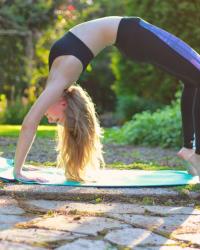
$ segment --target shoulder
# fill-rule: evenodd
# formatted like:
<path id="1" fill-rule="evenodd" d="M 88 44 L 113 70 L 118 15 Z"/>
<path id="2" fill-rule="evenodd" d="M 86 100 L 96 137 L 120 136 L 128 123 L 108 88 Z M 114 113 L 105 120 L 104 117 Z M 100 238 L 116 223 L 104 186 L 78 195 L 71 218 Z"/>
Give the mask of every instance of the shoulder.
<path id="1" fill-rule="evenodd" d="M 55 78 L 59 79 L 60 78 L 64 78 L 73 83 L 73 82 L 77 81 L 79 77 L 83 70 L 83 67 L 81 61 L 76 57 L 72 55 L 62 55 L 64 56 L 60 56 L 55 59 L 52 65 L 49 75 L 50 78 Z"/>

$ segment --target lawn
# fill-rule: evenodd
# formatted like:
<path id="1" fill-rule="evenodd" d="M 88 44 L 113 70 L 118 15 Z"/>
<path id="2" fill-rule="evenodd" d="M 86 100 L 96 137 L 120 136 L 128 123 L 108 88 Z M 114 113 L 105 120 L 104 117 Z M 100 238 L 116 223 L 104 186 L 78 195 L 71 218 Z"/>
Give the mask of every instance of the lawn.
<path id="1" fill-rule="evenodd" d="M 18 137 L 21 127 L 21 125 L 0 125 L 0 137 Z M 41 138 L 55 138 L 56 126 L 48 125 L 41 125 L 40 127 L 39 125 L 37 132 L 37 136 Z"/>
<path id="2" fill-rule="evenodd" d="M 18 137 L 21 127 L 21 125 L 0 125 L 0 137 Z M 37 133 L 37 137 L 42 138 L 55 138 L 56 133 L 57 129 L 57 126 L 53 125 L 42 125 L 38 127 Z M 108 142 L 112 142 L 112 136 L 114 139 L 114 137 L 111 131 L 113 130 L 111 129 L 104 129 L 104 141 Z"/>

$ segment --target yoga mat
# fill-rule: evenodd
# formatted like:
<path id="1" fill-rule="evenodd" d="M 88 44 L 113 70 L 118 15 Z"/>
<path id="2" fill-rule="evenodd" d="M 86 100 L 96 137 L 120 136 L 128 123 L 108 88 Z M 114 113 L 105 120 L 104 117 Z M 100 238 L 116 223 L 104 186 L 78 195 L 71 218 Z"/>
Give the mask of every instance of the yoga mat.
<path id="1" fill-rule="evenodd" d="M 199 176 L 193 176 L 187 173 L 187 171 L 171 170 L 155 170 L 151 171 L 147 170 L 109 170 L 111 169 L 103 170 L 99 170 L 97 179 L 95 182 L 89 181 L 83 183 L 79 182 L 69 181 L 65 181 L 64 170 L 54 167 L 35 167 L 36 170 L 29 171 L 27 166 L 25 171 L 24 169 L 23 172 L 27 176 L 34 177 L 32 176 L 43 177 L 49 181 L 46 183 L 42 183 L 42 185 L 53 185 L 70 186 L 93 187 L 141 187 L 164 186 L 172 186 L 190 184 L 195 184 L 199 183 Z M 0 157 L 0 179 L 7 182 L 12 182 L 16 181 L 13 175 L 13 160 Z M 29 184 L 41 184 L 32 181 L 28 182 L 21 181 L 24 183 Z"/>

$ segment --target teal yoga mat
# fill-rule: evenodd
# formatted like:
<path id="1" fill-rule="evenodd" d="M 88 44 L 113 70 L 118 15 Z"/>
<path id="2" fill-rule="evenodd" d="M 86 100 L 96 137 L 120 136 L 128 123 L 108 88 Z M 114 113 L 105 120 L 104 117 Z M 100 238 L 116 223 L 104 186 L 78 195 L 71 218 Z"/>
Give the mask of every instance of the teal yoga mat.
<path id="1" fill-rule="evenodd" d="M 162 186 L 170 186 L 190 184 L 195 184 L 199 183 L 199 177 L 188 174 L 187 171 L 171 170 L 150 171 L 142 170 L 99 170 L 97 181 L 89 181 L 84 183 L 69 181 L 65 181 L 64 171 L 61 169 L 53 167 L 45 167 L 43 168 L 35 167 L 35 170 L 29 171 L 28 166 L 24 172 L 27 176 L 33 177 L 34 176 L 43 177 L 49 181 L 46 183 L 42 183 L 42 185 L 57 185 L 66 186 L 101 187 L 139 187 Z M 12 182 L 16 181 L 13 176 L 13 160 L 0 157 L 0 179 L 6 182 Z M 41 184 L 34 182 L 21 182 L 28 184 Z"/>

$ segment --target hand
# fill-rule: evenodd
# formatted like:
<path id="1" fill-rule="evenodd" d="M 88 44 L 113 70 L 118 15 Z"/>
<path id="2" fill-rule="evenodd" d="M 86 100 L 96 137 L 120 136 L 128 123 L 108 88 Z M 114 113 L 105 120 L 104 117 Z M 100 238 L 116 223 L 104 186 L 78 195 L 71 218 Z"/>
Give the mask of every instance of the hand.
<path id="1" fill-rule="evenodd" d="M 34 177 L 26 173 L 27 174 L 24 174 L 20 172 L 21 173 L 14 173 L 15 180 L 16 178 L 19 181 L 24 182 L 28 182 L 43 183 L 47 183 L 48 181 L 47 179 L 39 177 L 36 174 Z"/>

